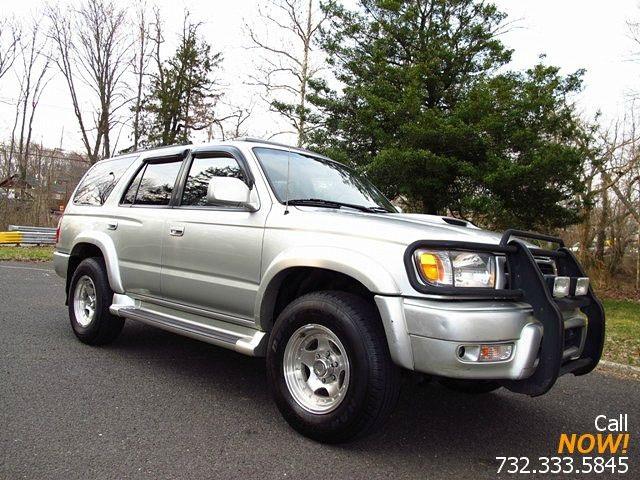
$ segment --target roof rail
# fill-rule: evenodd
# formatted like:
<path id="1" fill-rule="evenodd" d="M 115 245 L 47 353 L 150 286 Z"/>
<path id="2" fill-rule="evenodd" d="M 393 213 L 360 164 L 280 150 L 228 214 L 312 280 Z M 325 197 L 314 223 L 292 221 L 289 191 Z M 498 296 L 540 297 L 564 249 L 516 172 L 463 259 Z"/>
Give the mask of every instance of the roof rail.
<path id="1" fill-rule="evenodd" d="M 301 147 L 294 146 L 284 143 L 271 141 L 253 137 L 242 137 L 235 140 L 240 141 L 254 143 L 261 143 L 276 146 L 287 148 L 294 151 L 303 152 L 310 154 L 314 156 L 328 159 L 328 157 L 308 149 Z"/>
<path id="2" fill-rule="evenodd" d="M 323 155 L 305 148 L 295 146 L 284 143 L 253 137 L 246 137 L 242 137 L 232 140 L 237 141 L 253 143 L 259 143 L 269 145 L 277 146 L 300 152 L 304 152 L 325 158 Z M 139 155 L 147 152 L 174 148 L 179 147 L 193 148 L 202 145 L 190 143 L 186 145 L 169 145 L 154 147 L 128 152 L 122 152 L 117 155 L 111 157 L 108 159 L 114 159 L 120 157 L 131 155 Z M 202 146 L 207 146 L 204 143 Z"/>
<path id="3" fill-rule="evenodd" d="M 238 141 L 248 142 L 255 143 L 261 143 L 290 148 L 294 148 L 301 149 L 301 148 L 280 142 L 270 141 L 272 140 L 266 140 L 254 137 L 242 137 L 235 139 Z"/>
<path id="4" fill-rule="evenodd" d="M 110 157 L 107 159 L 113 159 L 126 156 L 133 155 L 139 155 L 150 151 L 154 151 L 166 149 L 170 149 L 176 147 L 193 147 L 193 142 L 188 144 L 180 144 L 164 145 L 146 148 L 139 149 L 134 151 L 121 151 L 116 155 Z"/>

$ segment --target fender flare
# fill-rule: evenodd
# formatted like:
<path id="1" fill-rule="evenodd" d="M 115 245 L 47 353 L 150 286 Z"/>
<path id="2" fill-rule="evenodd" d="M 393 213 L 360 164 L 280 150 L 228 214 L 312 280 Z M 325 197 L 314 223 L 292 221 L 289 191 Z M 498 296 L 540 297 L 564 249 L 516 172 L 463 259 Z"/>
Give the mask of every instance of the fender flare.
<path id="1" fill-rule="evenodd" d="M 71 252 L 72 256 L 77 245 L 84 243 L 93 245 L 99 248 L 102 252 L 107 270 L 107 274 L 111 288 L 115 293 L 124 294 L 124 290 L 119 269 L 117 252 L 114 244 L 111 238 L 105 232 L 83 232 L 75 237 Z"/>
<path id="2" fill-rule="evenodd" d="M 395 295 L 400 294 L 400 290 L 391 273 L 387 270 L 374 259 L 357 251 L 342 248 L 318 246 L 305 246 L 288 249 L 276 256 L 266 269 L 262 277 L 256 298 L 255 310 L 257 314 L 256 323 L 261 330 L 268 330 L 268 323 L 273 313 L 279 288 L 289 269 L 297 267 L 314 267 L 334 271 L 348 276 L 358 281 L 374 294 Z"/>

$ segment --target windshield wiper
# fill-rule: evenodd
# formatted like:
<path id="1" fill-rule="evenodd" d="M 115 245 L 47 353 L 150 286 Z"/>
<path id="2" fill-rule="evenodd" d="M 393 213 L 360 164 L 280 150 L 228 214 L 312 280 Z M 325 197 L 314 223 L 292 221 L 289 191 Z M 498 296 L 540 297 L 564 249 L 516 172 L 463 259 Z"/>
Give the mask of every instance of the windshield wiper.
<path id="1" fill-rule="evenodd" d="M 388 210 L 378 206 L 370 207 L 362 205 L 348 203 L 314 198 L 307 199 L 297 199 L 289 200 L 287 204 L 291 205 L 312 206 L 317 206 L 331 208 L 339 208 L 344 207 L 356 209 L 362 211 L 373 213 L 389 213 Z"/>

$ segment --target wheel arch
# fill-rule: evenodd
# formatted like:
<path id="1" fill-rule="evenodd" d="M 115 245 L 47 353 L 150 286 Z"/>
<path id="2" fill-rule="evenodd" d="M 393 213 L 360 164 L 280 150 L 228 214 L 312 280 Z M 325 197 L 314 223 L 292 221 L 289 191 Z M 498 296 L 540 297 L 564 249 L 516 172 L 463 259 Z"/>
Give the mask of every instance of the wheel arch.
<path id="1" fill-rule="evenodd" d="M 274 259 L 265 271 L 258 292 L 255 309 L 257 315 L 256 322 L 260 329 L 269 332 L 277 316 L 278 301 L 282 294 L 282 287 L 294 275 L 304 278 L 308 275 L 333 275 L 344 283 L 348 283 L 351 290 L 362 295 L 369 295 L 372 301 L 375 294 L 399 295 L 399 289 L 391 274 L 381 265 L 373 259 L 361 253 L 352 250 L 335 248 L 327 249 L 312 247 L 305 247 L 292 249 L 284 252 Z"/>
<path id="2" fill-rule="evenodd" d="M 124 293 L 119 269 L 116 249 L 111 238 L 103 232 L 91 232 L 81 234 L 76 237 L 70 252 L 69 263 L 66 280 L 67 292 L 74 272 L 80 262 L 86 258 L 98 256 L 102 257 L 104 260 L 111 289 L 116 293 Z"/>

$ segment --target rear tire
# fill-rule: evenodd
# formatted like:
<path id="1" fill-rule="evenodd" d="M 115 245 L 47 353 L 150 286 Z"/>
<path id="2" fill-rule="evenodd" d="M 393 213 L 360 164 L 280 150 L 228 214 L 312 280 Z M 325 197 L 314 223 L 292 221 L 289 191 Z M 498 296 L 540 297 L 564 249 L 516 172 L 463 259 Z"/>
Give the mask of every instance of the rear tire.
<path id="1" fill-rule="evenodd" d="M 447 378 L 441 378 L 440 383 L 447 388 L 453 391 L 468 394 L 482 394 L 489 393 L 502 387 L 499 382 L 491 380 L 471 380 Z"/>
<path id="2" fill-rule="evenodd" d="M 267 355 L 267 371 L 270 390 L 278 408 L 288 423 L 301 434 L 320 442 L 339 443 L 367 434 L 382 425 L 397 403 L 400 381 L 399 368 L 392 362 L 380 318 L 374 306 L 360 297 L 342 292 L 326 291 L 307 294 L 295 300 L 279 315 L 270 337 Z"/>
<path id="3" fill-rule="evenodd" d="M 115 340 L 124 326 L 124 318 L 112 315 L 109 311 L 113 297 L 113 292 L 110 288 L 104 260 L 99 257 L 85 259 L 81 262 L 73 273 L 68 294 L 68 307 L 70 320 L 73 331 L 77 338 L 84 343 L 91 345 L 105 345 Z"/>

